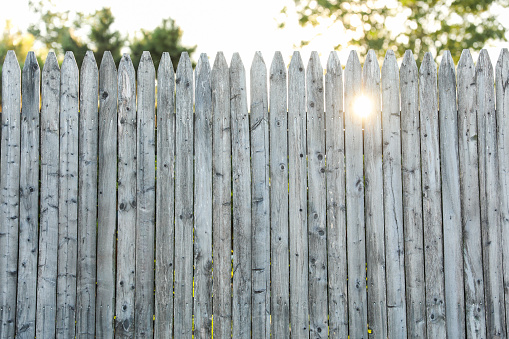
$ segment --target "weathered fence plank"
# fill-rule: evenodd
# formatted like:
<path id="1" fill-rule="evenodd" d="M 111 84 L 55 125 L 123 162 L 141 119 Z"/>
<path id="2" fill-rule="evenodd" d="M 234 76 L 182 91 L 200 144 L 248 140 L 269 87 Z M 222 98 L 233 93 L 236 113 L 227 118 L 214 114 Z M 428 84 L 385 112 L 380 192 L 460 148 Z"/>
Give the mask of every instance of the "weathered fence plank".
<path id="1" fill-rule="evenodd" d="M 39 231 L 39 248 L 37 293 L 36 338 L 55 338 L 56 305 L 57 257 L 58 235 L 58 187 L 59 155 L 57 151 L 59 147 L 59 112 L 60 84 L 60 71 L 55 54 L 51 51 L 47 57 L 43 68 L 42 75 L 40 130 L 40 164 L 40 208 Z"/>
<path id="2" fill-rule="evenodd" d="M 36 301 L 38 236 L 39 174 L 39 134 L 40 69 L 34 52 L 29 52 L 25 61 L 22 73 L 22 94 L 20 158 L 20 185 L 19 190 L 20 200 L 19 209 L 18 270 L 16 333 L 16 338 L 31 338 L 35 337 Z"/>
<path id="3" fill-rule="evenodd" d="M 420 135 L 418 77 L 418 70 L 415 60 L 411 51 L 406 51 L 400 70 L 401 118 L 401 133 L 403 204 L 404 243 L 405 259 L 405 289 L 407 320 L 407 333 L 410 338 L 426 338 L 426 314 L 425 291 L 424 258 L 424 241 L 422 210 Z"/>
<path id="4" fill-rule="evenodd" d="M 174 216 L 175 206 L 174 193 L 175 187 L 174 178 L 175 156 L 175 76 L 172 62 L 169 53 L 163 53 L 159 64 L 157 76 L 157 158 L 156 203 L 156 237 L 155 242 L 156 246 L 155 295 L 155 315 L 154 338 L 170 339 L 173 335 L 173 288 L 174 266 Z"/>
<path id="5" fill-rule="evenodd" d="M 176 74 L 176 131 L 175 135 L 176 141 L 175 190 L 175 277 L 174 286 L 175 290 L 174 299 L 174 337 L 191 337 L 192 329 L 193 297 L 193 245 L 193 147 L 193 74 L 191 62 L 187 53 L 181 55 Z"/>
<path id="6" fill-rule="evenodd" d="M 448 336 L 456 338 L 465 338 L 465 320 L 463 274 L 463 241 L 461 223 L 461 211 L 458 154 L 458 131 L 456 93 L 456 79 L 453 61 L 449 51 L 445 51 L 440 64 L 438 81 L 439 85 L 439 113 L 441 170 L 442 190 L 442 212 L 444 237 L 448 243 L 444 248 L 444 264 L 446 315 L 446 327 Z"/>
<path id="7" fill-rule="evenodd" d="M 130 145 L 137 135 L 136 92 L 136 80 L 134 67 L 129 56 L 124 54 L 120 62 L 118 72 L 118 178 L 118 191 L 117 195 L 118 207 L 117 260 L 115 338 L 134 338 L 135 296 L 135 271 L 136 267 L 135 263 L 136 211 L 136 183 L 137 161 L 136 149 Z"/>
<path id="8" fill-rule="evenodd" d="M 463 243 L 465 303 L 466 333 L 466 338 L 486 338 L 484 292 L 484 282 L 482 262 L 480 205 L 479 194 L 478 151 L 477 143 L 478 139 L 476 109 L 477 92 L 475 80 L 475 66 L 469 51 L 464 50 L 459 61 L 457 71 L 458 128 L 458 143 L 459 167 L 460 181 L 461 221 L 463 232 Z"/>
<path id="9" fill-rule="evenodd" d="M 234 53 L 230 65 L 230 100 L 232 139 L 232 150 L 233 214 L 233 299 L 232 303 L 233 338 L 250 338 L 251 332 L 251 239 L 252 232 L 250 184 L 251 180 L 250 159 L 249 120 L 247 105 L 245 70 L 239 54 Z"/>
<path id="10" fill-rule="evenodd" d="M 232 268 L 231 215 L 232 202 L 231 197 L 231 138 L 230 97 L 229 70 L 223 53 L 219 52 L 216 56 L 211 74 L 212 104 L 212 130 L 213 136 L 212 141 L 213 163 L 213 211 L 212 215 L 213 229 L 213 295 L 214 335 L 220 338 L 231 338 L 232 307 L 232 292 L 231 287 L 232 281 L 231 272 Z"/>
<path id="11" fill-rule="evenodd" d="M 270 69 L 270 106 L 269 121 L 270 143 L 270 181 L 271 185 L 270 198 L 270 261 L 271 265 L 270 280 L 270 312 L 272 325 L 271 330 L 273 338 L 289 338 L 290 334 L 289 321 L 290 323 L 289 310 L 290 305 L 289 294 L 290 287 L 289 280 L 289 250 L 288 237 L 289 233 L 288 214 L 288 135 L 287 130 L 288 126 L 287 113 L 287 79 L 286 68 L 281 52 L 275 52 Z"/>
<path id="12" fill-rule="evenodd" d="M 116 225 L 117 189 L 116 185 L 117 177 L 117 72 L 114 60 L 110 52 L 104 52 L 99 71 L 99 114 L 98 119 L 99 123 L 98 138 L 98 189 L 97 257 L 96 326 L 96 336 L 103 338 L 112 338 L 114 333 L 115 297 L 116 253 Z"/>
<path id="13" fill-rule="evenodd" d="M 405 272 L 403 222 L 403 206 L 401 144 L 400 121 L 399 71 L 397 61 L 393 50 L 388 50 L 383 63 L 381 76 L 382 86 L 383 165 L 383 189 L 385 232 L 385 244 L 387 300 L 387 337 L 392 338 L 405 338 L 407 334 L 405 292 Z"/>
<path id="14" fill-rule="evenodd" d="M 194 129 L 195 151 L 194 184 L 194 204 L 195 222 L 194 245 L 194 319 L 195 337 L 206 338 L 211 338 L 212 334 L 212 102 L 210 78 L 210 67 L 207 55 L 203 53 L 200 57 L 195 72 L 195 86 L 196 90 L 195 99 L 195 122 Z"/>
<path id="15" fill-rule="evenodd" d="M 364 212 L 364 188 L 362 118 L 354 112 L 354 102 L 361 93 L 362 76 L 360 63 L 356 51 L 351 51 L 345 69 L 345 144 L 346 202 L 347 224 L 348 290 L 349 334 L 352 337 L 367 339 L 368 334 L 367 321 L 366 269 L 366 254 Z"/>
<path id="16" fill-rule="evenodd" d="M 295 51 L 292 57 L 288 73 L 288 141 L 289 163 L 289 231 L 290 267 L 290 318 L 292 338 L 309 338 L 308 282 L 308 250 L 307 227 L 307 184 L 306 109 L 306 87 L 304 66 L 299 52 Z"/>
<path id="17" fill-rule="evenodd" d="M 480 54 L 476 67 L 477 101 L 478 146 L 479 162 L 479 175 L 480 191 L 483 258 L 486 315 L 487 337 L 505 337 L 506 333 L 502 263 L 502 235 L 500 213 L 500 184 L 498 173 L 497 124 L 495 110 L 495 100 L 493 70 L 487 51 L 483 49 Z"/>
<path id="18" fill-rule="evenodd" d="M 251 166 L 252 173 L 251 186 L 252 258 L 251 262 L 252 268 L 252 321 L 251 336 L 258 338 L 270 338 L 270 332 L 270 248 L 270 208 L 269 185 L 269 146 L 267 80 L 267 71 L 265 63 L 260 52 L 256 52 L 250 70 L 251 105 L 250 118 Z"/>
<path id="19" fill-rule="evenodd" d="M 327 71 L 325 75 L 325 118 L 326 140 L 326 170 L 327 238 L 328 284 L 329 338 L 348 338 L 347 260 L 346 241 L 346 221 L 344 140 L 343 81 L 341 64 L 335 51 L 330 53 L 327 64 Z"/>
<path id="20" fill-rule="evenodd" d="M 72 52 L 67 52 L 64 59 L 61 70 L 60 117 L 60 153 L 59 182 L 59 228 L 57 298 L 57 317 L 56 330 L 57 338 L 71 338 L 75 337 L 76 303 L 77 249 L 78 189 L 78 143 L 79 123 L 78 119 L 79 91 L 79 70 Z"/>

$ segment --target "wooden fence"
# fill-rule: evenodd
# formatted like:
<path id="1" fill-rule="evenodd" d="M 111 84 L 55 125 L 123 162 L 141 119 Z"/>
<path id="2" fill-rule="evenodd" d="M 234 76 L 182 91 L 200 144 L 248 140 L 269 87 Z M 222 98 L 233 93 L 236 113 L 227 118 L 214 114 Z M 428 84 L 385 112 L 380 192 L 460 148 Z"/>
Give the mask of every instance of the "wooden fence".
<path id="1" fill-rule="evenodd" d="M 137 73 L 128 55 L 124 55 L 117 70 L 110 54 L 106 52 L 98 69 L 93 53 L 88 52 L 79 71 L 72 53 L 67 53 L 60 70 L 55 54 L 49 53 L 41 73 L 34 54 L 30 52 L 21 72 L 14 52 L 8 52 L 3 69 L 3 107 L 1 135 L 0 228 L 0 338 L 192 338 L 262 338 L 426 338 L 507 338 L 509 311 L 509 51 L 504 48 L 494 70 L 484 49 L 475 66 L 468 50 L 463 52 L 456 70 L 450 54 L 446 51 L 438 68 L 428 52 L 419 69 L 411 52 L 406 53 L 399 68 L 394 52 L 388 50 L 381 69 L 373 51 L 369 51 L 362 69 L 356 52 L 351 53 L 344 71 L 335 53 L 331 53 L 324 71 L 315 51 L 306 67 L 296 51 L 287 69 L 280 52 L 275 54 L 269 70 L 258 52 L 251 66 L 249 107 L 246 90 L 246 71 L 238 54 L 234 54 L 229 67 L 222 53 L 217 54 L 212 69 L 205 54 L 200 56 L 195 72 L 187 54 L 182 55 L 175 74 L 168 54 L 163 54 L 157 73 L 148 52 L 143 54 Z M 361 93 L 372 104 L 358 115 L 354 108 Z"/>

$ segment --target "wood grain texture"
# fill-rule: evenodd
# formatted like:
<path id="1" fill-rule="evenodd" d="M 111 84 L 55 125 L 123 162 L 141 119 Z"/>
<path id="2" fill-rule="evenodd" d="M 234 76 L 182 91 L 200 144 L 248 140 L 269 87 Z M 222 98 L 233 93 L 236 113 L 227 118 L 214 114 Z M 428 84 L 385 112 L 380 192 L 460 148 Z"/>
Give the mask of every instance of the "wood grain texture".
<path id="1" fill-rule="evenodd" d="M 250 157 L 249 118 L 247 105 L 245 69 L 238 53 L 234 53 L 230 65 L 230 104 L 232 136 L 232 148 L 233 214 L 233 286 L 232 319 L 233 323 L 232 334 L 234 338 L 251 338 L 251 266 L 251 248 L 252 225 L 251 218 L 251 191 L 250 186 L 251 180 Z"/>
<path id="2" fill-rule="evenodd" d="M 206 54 L 201 53 L 195 72 L 195 117 L 194 132 L 195 156 L 194 179 L 194 204 L 195 222 L 194 245 L 194 321 L 195 337 L 210 338 L 212 334 L 212 227 L 212 101 L 210 78 L 210 65 Z"/>
<path id="3" fill-rule="evenodd" d="M 231 223 L 232 219 L 231 180 L 232 169 L 231 158 L 232 151 L 231 144 L 230 87 L 228 66 L 222 52 L 217 52 L 211 74 L 212 104 L 212 130 L 213 202 L 212 226 L 213 230 L 213 293 L 214 335 L 223 338 L 231 338 L 232 306 L 232 279 L 231 275 L 232 269 L 232 244 L 231 240 L 232 232 Z"/>
<path id="4" fill-rule="evenodd" d="M 77 245 L 78 201 L 78 149 L 79 123 L 78 119 L 79 99 L 79 71 L 73 53 L 67 52 L 61 67 L 60 98 L 60 155 L 59 178 L 59 201 L 58 268 L 57 291 L 57 311 L 56 338 L 71 338 L 75 336 L 77 271 Z"/>
<path id="5" fill-rule="evenodd" d="M 475 66 L 469 50 L 463 50 L 457 69 L 458 132 L 458 145 L 460 184 L 461 218 L 463 233 L 464 286 L 465 290 L 465 310 L 466 338 L 486 338 L 486 320 L 484 298 L 484 282 L 482 262 L 481 218 L 480 213 L 478 155 L 478 140 L 476 106 L 477 102 L 477 89 L 475 79 Z"/>
<path id="6" fill-rule="evenodd" d="M 404 243 L 405 259 L 405 289 L 407 320 L 407 333 L 409 338 L 426 338 L 426 314 L 425 291 L 424 258 L 424 241 L 422 207 L 420 136 L 418 67 L 411 51 L 406 51 L 400 69 L 401 119 L 401 151 L 403 202 Z"/>
<path id="7" fill-rule="evenodd" d="M 40 79 L 40 69 L 34 52 L 29 52 L 25 61 L 22 73 L 22 96 L 21 129 L 20 183 L 19 191 L 20 197 L 19 212 L 20 216 L 19 223 L 18 254 L 18 280 L 17 295 L 16 338 L 31 338 L 35 336 L 37 278 L 38 230 L 39 184 L 39 138 L 40 134 L 39 125 Z"/>
<path id="8" fill-rule="evenodd" d="M 351 51 L 345 69 L 345 91 L 344 96 L 345 106 L 345 146 L 346 202 L 347 224 L 348 292 L 349 334 L 352 337 L 368 339 L 367 315 L 366 272 L 366 253 L 364 213 L 364 188 L 362 118 L 354 112 L 354 102 L 361 93 L 362 78 L 361 67 L 356 51 Z"/>
<path id="9" fill-rule="evenodd" d="M 59 155 L 57 151 L 59 147 L 59 121 L 60 71 L 55 54 L 51 51 L 47 56 L 42 73 L 41 107 L 40 126 L 40 198 L 39 243 L 37 294 L 36 338 L 55 338 L 56 306 L 57 256 L 58 238 L 58 207 Z"/>
<path id="10" fill-rule="evenodd" d="M 172 338 L 173 332 L 173 289 L 174 267 L 174 240 L 175 202 L 174 198 L 175 186 L 174 180 L 175 160 L 175 76 L 172 62 L 169 53 L 165 52 L 162 56 L 159 64 L 157 76 L 157 147 L 156 214 L 156 237 L 155 242 L 156 246 L 155 297 L 155 311 L 154 338 Z"/>

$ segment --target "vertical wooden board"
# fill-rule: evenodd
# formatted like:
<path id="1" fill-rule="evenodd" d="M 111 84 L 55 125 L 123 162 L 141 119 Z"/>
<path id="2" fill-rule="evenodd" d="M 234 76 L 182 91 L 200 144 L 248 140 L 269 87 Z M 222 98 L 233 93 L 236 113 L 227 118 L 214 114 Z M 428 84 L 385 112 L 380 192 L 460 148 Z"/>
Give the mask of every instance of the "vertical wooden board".
<path id="1" fill-rule="evenodd" d="M 192 332 L 193 292 L 193 228 L 194 224 L 193 215 L 193 99 L 193 73 L 190 59 L 186 53 L 181 55 L 176 74 L 176 151 L 175 186 L 175 270 L 174 319 L 174 337 L 189 337 Z"/>
<path id="2" fill-rule="evenodd" d="M 78 119 L 79 93 L 79 70 L 72 52 L 67 52 L 61 69 L 60 95 L 60 155 L 59 178 L 59 202 L 58 267 L 57 290 L 57 313 L 56 338 L 71 338 L 75 337 L 76 305 L 77 250 L 78 188 L 78 143 L 79 123 Z"/>
<path id="3" fill-rule="evenodd" d="M 346 241 L 346 220 L 344 138 L 343 84 L 342 68 L 336 52 L 331 52 L 327 64 L 327 72 L 325 76 L 325 111 L 326 147 L 327 223 L 328 287 L 329 334 L 331 338 L 347 338 L 348 334 L 347 262 Z"/>
<path id="4" fill-rule="evenodd" d="M 8 51 L 3 65 L 2 80 L 2 127 L 0 180 L 1 200 L 0 246 L 1 250 L 0 255 L 0 338 L 14 338 L 16 321 L 16 297 L 17 279 L 18 247 L 19 208 L 20 196 L 19 192 L 20 176 L 20 135 L 21 119 L 20 115 L 21 93 L 21 71 L 14 51 Z"/>
<path id="5" fill-rule="evenodd" d="M 354 110 L 354 102 L 361 93 L 361 85 L 362 81 L 361 66 L 356 51 L 351 51 L 345 69 L 345 90 L 344 94 L 345 106 L 345 158 L 347 231 L 348 287 L 349 336 L 366 339 L 368 335 L 367 318 L 366 273 L 366 254 L 364 212 L 364 191 L 363 156 L 362 117 L 356 114 Z"/>
<path id="6" fill-rule="evenodd" d="M 425 56 L 420 68 L 419 79 L 420 123 L 421 147 L 421 155 L 423 206 L 423 219 L 425 254 L 426 303 L 427 317 L 427 335 L 431 338 L 446 337 L 446 331 L 443 254 L 442 214 L 441 205 L 440 162 L 438 114 L 437 77 L 437 71 L 435 63 L 429 51 Z"/>
<path id="7" fill-rule="evenodd" d="M 252 232 L 251 217 L 251 202 L 250 185 L 251 181 L 250 158 L 249 119 L 247 105 L 245 69 L 238 53 L 234 53 L 230 65 L 230 107 L 232 127 L 232 160 L 233 202 L 233 288 L 232 317 L 233 325 L 232 329 L 234 338 L 250 338 L 251 334 L 251 239 Z"/>
<path id="8" fill-rule="evenodd" d="M 476 67 L 477 101 L 478 151 L 479 159 L 479 176 L 481 211 L 481 220 L 485 297 L 486 317 L 487 337 L 506 337 L 505 309 L 503 283 L 502 248 L 502 237 L 500 207 L 500 182 L 498 174 L 497 125 L 495 110 L 495 100 L 493 70 L 487 51 L 483 49 L 480 54 Z"/>
<path id="9" fill-rule="evenodd" d="M 117 70 L 111 52 L 104 52 L 99 71 L 99 114 L 98 119 L 99 123 L 98 130 L 98 206 L 97 249 L 97 274 L 96 309 L 96 336 L 112 338 L 114 334 L 115 293 L 116 259 L 116 239 L 117 235 L 116 220 L 117 198 L 117 98 Z"/>
<path id="10" fill-rule="evenodd" d="M 218 52 L 216 56 L 211 74 L 212 104 L 212 130 L 213 202 L 212 226 L 213 230 L 213 319 L 214 326 L 213 335 L 221 338 L 231 338 L 232 304 L 232 292 L 231 288 L 232 282 L 231 272 L 232 268 L 232 234 L 231 223 L 232 219 L 231 180 L 231 131 L 229 69 L 222 52 Z"/>
<path id="11" fill-rule="evenodd" d="M 460 178 L 458 152 L 458 129 L 456 95 L 456 79 L 453 61 L 449 51 L 445 51 L 439 69 L 439 113 L 441 170 L 442 190 L 442 209 L 444 240 L 444 266 L 446 309 L 446 328 L 448 337 L 465 338 L 465 315 L 463 273 L 463 240 L 461 222 Z"/>
<path id="12" fill-rule="evenodd" d="M 135 269 L 136 205 L 136 192 L 137 158 L 136 147 L 133 143 L 137 137 L 136 88 L 136 82 L 135 71 L 129 55 L 124 54 L 120 62 L 118 72 L 118 130 L 118 186 L 117 199 L 118 203 L 117 256 L 116 297 L 115 338 L 134 338 L 135 296 Z"/>
<path id="13" fill-rule="evenodd" d="M 460 181 L 461 221 L 463 232 L 463 245 L 465 304 L 466 338 L 486 338 L 484 292 L 484 282 L 482 262 L 481 233 L 481 223 L 479 193 L 478 153 L 477 142 L 478 138 L 477 127 L 476 107 L 477 93 L 475 79 L 475 66 L 469 51 L 465 49 L 462 53 L 457 70 L 458 133 L 458 146 Z M 461 175 L 463 172 L 469 175 Z"/>
<path id="14" fill-rule="evenodd" d="M 153 336 L 154 292 L 154 262 L 155 210 L 155 108 L 155 69 L 149 52 L 143 52 L 137 72 L 138 77 L 137 106 L 138 113 L 137 118 L 137 159 L 138 163 L 137 172 L 137 182 L 136 199 L 137 203 L 136 224 L 136 281 L 135 304 L 135 332 L 137 338 L 147 338 Z"/>
<path id="15" fill-rule="evenodd" d="M 497 129 L 498 151 L 499 171 L 501 194 L 500 192 L 501 204 L 501 218 L 503 258 L 509 258 L 509 155 L 506 150 L 509 150 L 509 129 L 508 131 L 509 118 L 509 50 L 505 47 L 501 52 L 495 69 L 496 89 L 496 109 Z M 504 276 L 505 310 L 506 329 L 509 323 L 509 259 L 503 261 L 504 267 L 503 271 Z"/>
<path id="16" fill-rule="evenodd" d="M 289 239 L 290 261 L 290 321 L 292 338 L 309 338 L 308 278 L 308 249 L 307 226 L 307 184 L 306 107 L 305 70 L 300 53 L 297 51 L 293 53 L 288 73 L 288 140 L 289 162 Z"/>
<path id="17" fill-rule="evenodd" d="M 59 112 L 60 84 L 60 71 L 55 54 L 51 51 L 47 56 L 42 73 L 41 109 L 40 124 L 40 145 L 41 149 L 40 156 L 40 198 L 39 243 L 37 294 L 36 338 L 55 338 L 56 302 L 57 260 L 58 232 L 58 209 L 59 155 L 57 151 L 59 147 Z"/>
<path id="18" fill-rule="evenodd" d="M 194 182 L 194 203 L 195 223 L 194 246 L 194 321 L 195 337 L 210 338 L 212 334 L 212 100 L 210 78 L 210 67 L 207 55 L 202 53 L 196 67 L 195 76 L 195 110 L 196 114 L 194 130 L 195 153 Z"/>
<path id="19" fill-rule="evenodd" d="M 407 322 L 407 333 L 409 338 L 426 338 L 426 314 L 425 291 L 424 256 L 424 240 L 422 210 L 420 135 L 418 74 L 418 70 L 415 60 L 411 51 L 407 51 L 404 56 L 399 73 L 400 77 L 401 109 L 401 151 L 403 206 L 404 243 L 405 263 L 405 289 Z"/>
<path id="20" fill-rule="evenodd" d="M 306 71 L 307 105 L 307 146 L 308 168 L 308 224 L 309 258 L 309 301 L 310 335 L 317 338 L 327 336 L 328 328 L 327 315 L 328 311 L 327 302 L 327 252 L 326 219 L 326 198 L 324 194 L 326 188 L 325 177 L 325 166 L 324 99 L 323 70 L 317 52 L 312 52 Z"/>
<path id="21" fill-rule="evenodd" d="M 250 71 L 251 106 L 250 115 L 251 168 L 252 172 L 251 187 L 252 257 L 251 261 L 252 269 L 252 297 L 252 321 L 251 336 L 258 338 L 270 338 L 270 332 L 270 221 L 271 216 L 269 190 L 269 145 L 267 81 L 267 71 L 265 63 L 260 52 L 256 52 Z"/>
<path id="22" fill-rule="evenodd" d="M 271 254 L 270 297 L 271 331 L 274 338 L 290 338 L 290 332 L 289 325 L 290 321 L 289 310 L 290 305 L 289 294 L 290 287 L 289 280 L 289 242 L 288 205 L 289 201 L 288 192 L 288 137 L 287 130 L 288 126 L 287 113 L 287 79 L 286 68 L 281 52 L 275 52 L 270 69 L 270 110 L 269 114 L 270 154 L 270 229 L 270 250 Z"/>
<path id="23" fill-rule="evenodd" d="M 20 185 L 19 189 L 20 199 L 19 212 L 18 265 L 17 308 L 16 323 L 16 337 L 21 338 L 30 338 L 35 336 L 37 271 L 38 235 L 39 177 L 39 134 L 40 69 L 34 52 L 29 52 L 26 58 L 22 74 L 21 146 L 20 169 Z"/>
<path id="24" fill-rule="evenodd" d="M 401 126 L 399 86 L 399 71 L 395 55 L 392 50 L 387 50 L 382 69 L 382 111 L 383 141 L 383 189 L 385 232 L 385 247 L 387 292 L 387 337 L 392 338 L 403 338 L 407 336 L 405 291 L 405 270 L 403 208 L 401 141 Z"/>
<path id="25" fill-rule="evenodd" d="M 364 161 L 365 201 L 365 218 L 366 240 L 368 299 L 368 322 L 371 332 L 374 336 L 387 337 L 386 283 L 385 278 L 385 249 L 384 210 L 380 207 L 384 205 L 383 171 L 382 158 L 382 142 L 380 96 L 380 68 L 374 50 L 369 50 L 363 69 L 363 78 L 362 82 L 363 94 L 370 102 L 371 108 L 364 120 Z"/>
<path id="26" fill-rule="evenodd" d="M 174 179 L 175 153 L 175 77 L 174 70 L 169 53 L 165 52 L 162 56 L 159 64 L 157 78 L 157 148 L 156 213 L 156 240 L 155 304 L 154 338 L 172 338 L 173 332 L 173 284 L 174 262 L 174 190 L 175 186 Z"/>

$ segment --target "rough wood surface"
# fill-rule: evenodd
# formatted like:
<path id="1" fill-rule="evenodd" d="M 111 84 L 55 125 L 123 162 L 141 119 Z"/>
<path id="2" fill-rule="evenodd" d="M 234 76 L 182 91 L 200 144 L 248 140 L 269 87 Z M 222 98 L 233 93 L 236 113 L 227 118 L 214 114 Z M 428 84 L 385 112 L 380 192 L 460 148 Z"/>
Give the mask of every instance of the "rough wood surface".
<path id="1" fill-rule="evenodd" d="M 115 297 L 116 251 L 116 235 L 117 180 L 117 72 L 114 60 L 110 52 L 104 52 L 99 71 L 99 114 L 98 119 L 99 123 L 98 156 L 98 216 L 97 239 L 97 270 L 96 337 L 112 338 L 114 333 Z"/>
<path id="2" fill-rule="evenodd" d="M 231 272 L 232 268 L 231 215 L 232 202 L 231 197 L 231 131 L 229 69 L 223 54 L 219 52 L 216 56 L 211 74 L 212 104 L 212 136 L 213 196 L 213 212 L 212 216 L 213 228 L 213 295 L 214 335 L 220 338 L 231 338 L 232 305 L 232 292 L 231 287 L 232 281 Z"/>
<path id="3" fill-rule="evenodd" d="M 175 290 L 174 297 L 174 337 L 188 337 L 192 334 L 193 287 L 191 283 L 193 279 L 193 171 L 193 76 L 191 61 L 185 52 L 180 59 L 176 74 L 176 144 L 175 187 L 175 277 L 174 286 Z"/>
<path id="4" fill-rule="evenodd" d="M 424 241 L 422 209 L 420 136 L 418 74 L 418 70 L 412 51 L 406 51 L 400 69 L 401 119 L 401 133 L 403 204 L 404 243 L 405 261 L 405 289 L 407 320 L 407 332 L 409 338 L 426 338 L 426 315 L 424 261 Z"/>
<path id="5" fill-rule="evenodd" d="M 362 118 L 355 113 L 353 107 L 355 100 L 361 93 L 361 66 L 356 52 L 352 51 L 349 56 L 344 73 L 345 81 L 345 144 L 346 202 L 347 224 L 348 292 L 349 332 L 351 337 L 366 339 L 368 335 L 367 318 L 366 271 L 366 254 L 364 212 L 364 187 L 363 164 L 363 151 Z"/>
<path id="6" fill-rule="evenodd" d="M 76 305 L 77 248 L 78 190 L 78 143 L 79 123 L 78 119 L 79 91 L 79 71 L 73 53 L 67 51 L 61 68 L 60 119 L 60 156 L 59 179 L 59 201 L 58 268 L 57 291 L 57 313 L 56 338 L 71 338 L 75 337 Z"/>
<path id="7" fill-rule="evenodd" d="M 233 299 L 232 304 L 233 338 L 250 338 L 251 332 L 251 245 L 252 228 L 251 219 L 251 199 L 250 188 L 251 178 L 250 161 L 249 118 L 247 106 L 246 85 L 246 78 L 244 66 L 238 53 L 234 53 L 230 65 L 230 100 L 232 139 L 232 151 L 233 211 Z"/>
<path id="8" fill-rule="evenodd" d="M 20 200 L 19 209 L 18 270 L 16 333 L 16 338 L 33 338 L 35 334 L 36 308 L 37 263 L 38 243 L 38 216 L 39 194 L 39 113 L 40 91 L 40 69 L 34 52 L 29 52 L 25 61 L 22 73 L 22 96 L 20 158 L 20 185 L 19 190 Z"/>
<path id="9" fill-rule="evenodd" d="M 135 267 L 136 205 L 136 182 L 137 160 L 136 149 L 129 144 L 136 139 L 137 118 L 136 113 L 136 82 L 134 66 L 129 56 L 124 54 L 120 62 L 118 72 L 118 184 L 118 191 L 117 195 L 118 207 L 117 260 L 115 338 L 134 338 L 135 296 Z"/>
<path id="10" fill-rule="evenodd" d="M 290 338 L 289 324 L 290 320 L 289 311 L 290 304 L 289 295 L 290 286 L 289 281 L 289 257 L 288 190 L 288 135 L 287 130 L 288 126 L 287 113 L 287 79 L 286 68 L 281 52 L 275 52 L 270 69 L 270 106 L 269 121 L 270 143 L 270 218 L 270 249 L 271 255 L 270 260 L 271 266 L 270 283 L 270 298 L 271 330 L 273 338 Z"/>
<path id="11" fill-rule="evenodd" d="M 405 292 L 405 272 L 403 208 L 401 143 L 401 135 L 400 130 L 401 126 L 399 86 L 399 73 L 397 61 L 393 51 L 388 49 L 383 63 L 381 76 L 382 96 L 383 155 L 383 190 L 385 230 L 385 247 L 387 290 L 387 337 L 392 338 L 405 338 L 407 334 Z"/>
<path id="12" fill-rule="evenodd" d="M 175 138 L 175 77 L 173 65 L 169 53 L 164 52 L 159 63 L 157 78 L 157 147 L 156 214 L 156 237 L 155 242 L 156 246 L 155 297 L 155 311 L 154 338 L 171 339 L 173 334 L 173 288 L 174 266 L 174 209 L 175 205 L 174 196 Z"/>
<path id="13" fill-rule="evenodd" d="M 478 146 L 476 106 L 477 92 L 475 80 L 475 68 L 473 60 L 468 50 L 464 50 L 458 63 L 457 76 L 458 128 L 458 145 L 460 184 L 461 218 L 461 223 L 463 231 L 463 247 L 465 302 L 466 338 L 486 338 L 485 322 L 486 320 L 484 298 L 484 282 L 482 262 L 480 201 L 479 196 Z"/>
<path id="14" fill-rule="evenodd" d="M 458 158 L 458 129 L 456 95 L 456 79 L 453 61 L 449 51 L 445 51 L 439 69 L 439 113 L 441 170 L 442 190 L 442 209 L 444 238 L 446 242 L 444 248 L 444 266 L 446 309 L 446 328 L 448 336 L 456 338 L 465 338 L 465 315 L 463 273 L 463 240 L 461 222 L 460 177 Z"/>
<path id="15" fill-rule="evenodd" d="M 506 337 L 506 332 L 502 262 L 502 237 L 500 207 L 500 184 L 498 173 L 497 124 L 495 110 L 495 100 L 493 70 L 487 51 L 483 49 L 480 54 L 476 67 L 477 105 L 478 144 L 479 166 L 479 176 L 481 211 L 481 222 L 484 278 L 487 337 Z"/>
<path id="16" fill-rule="evenodd" d="M 58 207 L 59 155 L 57 151 L 59 147 L 59 112 L 60 84 L 60 71 L 55 54 L 51 51 L 47 56 L 42 73 L 41 107 L 40 126 L 40 145 L 41 149 L 40 156 L 40 203 L 39 236 L 38 276 L 37 287 L 37 303 L 36 330 L 35 334 L 37 338 L 55 338 L 57 262 L 58 230 Z"/>
<path id="17" fill-rule="evenodd" d="M 212 102 L 210 78 L 210 65 L 206 54 L 201 53 L 195 72 L 195 123 L 194 127 L 195 149 L 194 188 L 194 204 L 195 222 L 194 245 L 194 321 L 195 337 L 204 338 L 211 338 L 212 334 Z"/>

